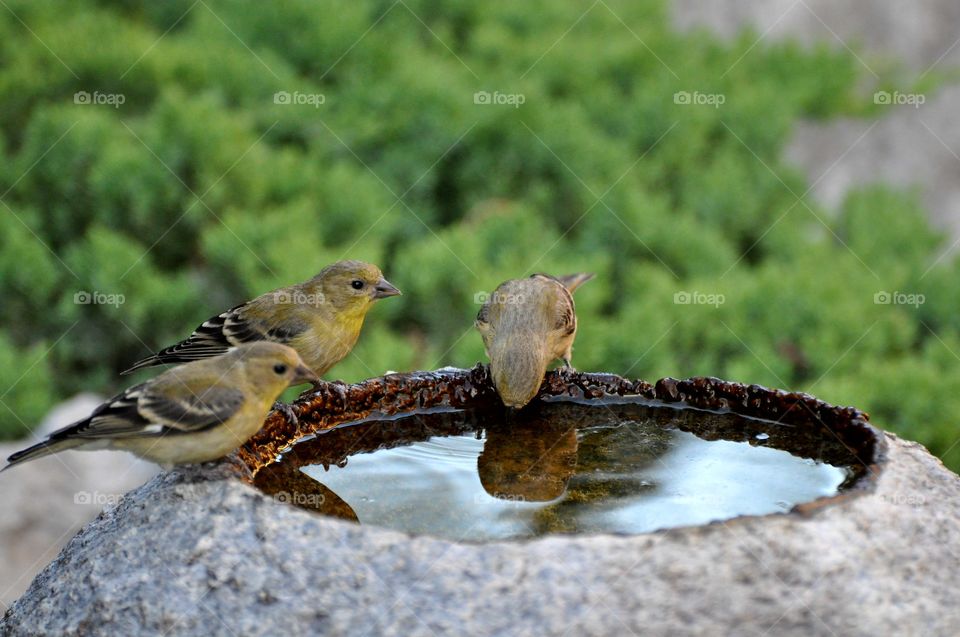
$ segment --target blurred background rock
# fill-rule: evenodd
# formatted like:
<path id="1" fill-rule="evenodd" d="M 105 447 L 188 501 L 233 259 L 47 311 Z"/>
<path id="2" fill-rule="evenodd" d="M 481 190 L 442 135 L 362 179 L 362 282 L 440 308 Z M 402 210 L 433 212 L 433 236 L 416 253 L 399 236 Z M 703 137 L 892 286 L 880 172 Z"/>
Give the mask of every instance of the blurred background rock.
<path id="1" fill-rule="evenodd" d="M 905 87 L 939 87 L 929 92 L 916 92 L 925 100 L 919 105 L 891 103 L 874 118 L 837 118 L 829 122 L 803 122 L 795 129 L 786 152 L 787 159 L 801 167 L 814 186 L 812 192 L 828 209 L 836 209 L 850 190 L 878 182 L 905 188 L 918 187 L 932 220 L 956 239 L 960 236 L 960 133 L 955 114 L 960 110 L 960 79 L 956 73 L 960 60 L 960 4 L 949 0 L 923 0 L 906 5 L 892 0 L 860 0 L 844 3 L 817 0 L 675 0 L 670 4 L 673 23 L 686 32 L 705 30 L 731 41 L 748 28 L 758 32 L 758 40 L 795 40 L 813 48 L 823 43 L 835 49 L 845 49 L 859 58 L 866 75 L 864 82 L 886 93 L 903 92 Z M 957 248 L 952 241 L 948 248 L 951 252 Z"/>
<path id="2" fill-rule="evenodd" d="M 471 365 L 484 356 L 471 324 L 484 294 L 502 280 L 537 271 L 598 273 L 577 299 L 581 322 L 574 362 L 579 368 L 649 378 L 706 374 L 798 390 L 868 410 L 877 424 L 924 443 L 953 469 L 960 468 L 960 316 L 954 241 L 960 237 L 958 100 L 960 9 L 948 2 L 724 1 L 469 2 L 428 0 L 329 2 L 5 0 L 0 18 L 0 437 L 22 439 L 56 404 L 79 392 L 110 394 L 139 379 L 116 376 L 130 362 L 182 337 L 211 314 L 266 290 L 308 277 L 333 260 L 349 257 L 376 261 L 406 296 L 372 311 L 357 350 L 330 375 L 352 381 L 393 370 Z M 16 591 L 98 505 L 73 505 L 75 492 L 121 493 L 148 475 L 121 454 L 68 454 L 0 475 L 10 525 L 4 527 L 4 585 Z M 116 481 L 105 484 L 84 477 L 96 467 Z M 71 418 L 89 410 L 90 401 L 76 403 Z"/>
<path id="3" fill-rule="evenodd" d="M 3 513 L 0 518 L 0 604 L 7 607 L 26 589 L 35 574 L 57 555 L 61 547 L 84 525 L 105 507 L 115 505 L 127 491 L 140 485 L 158 472 L 158 468 L 131 455 L 100 451 L 87 453 L 71 453 L 43 458 L 12 470 L 0 479 L 0 500 L 3 504 Z M 55 407 L 34 432 L 38 438 L 88 415 L 103 399 L 91 394 L 81 394 Z M 22 442 L 0 444 L 0 455 L 5 457 L 22 447 Z"/>

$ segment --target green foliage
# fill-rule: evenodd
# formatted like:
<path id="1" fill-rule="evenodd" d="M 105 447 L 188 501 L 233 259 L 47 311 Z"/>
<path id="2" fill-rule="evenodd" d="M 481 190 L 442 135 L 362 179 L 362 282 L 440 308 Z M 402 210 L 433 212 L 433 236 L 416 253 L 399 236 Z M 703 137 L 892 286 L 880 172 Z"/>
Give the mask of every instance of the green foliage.
<path id="1" fill-rule="evenodd" d="M 0 333 L 0 384 L 4 389 L 0 394 L 0 436 L 13 438 L 25 436 L 31 430 L 34 423 L 45 414 L 51 405 L 50 399 L 54 395 L 55 387 L 53 376 L 47 356 L 49 344 L 39 341 L 30 346 L 19 348 L 13 345 L 4 333 Z"/>
<path id="2" fill-rule="evenodd" d="M 748 32 L 731 44 L 671 31 L 660 0 L 614 1 L 587 6 L 549 1 L 471 3 L 457 0 L 236 2 L 8 1 L 0 26 L 0 435 L 19 435 L 61 397 L 81 389 L 114 392 L 127 381 L 115 375 L 132 360 L 182 337 L 211 314 L 269 289 L 307 278 L 332 260 L 349 257 L 376 261 L 405 294 L 375 307 L 356 351 L 330 374 L 351 381 L 393 370 L 473 364 L 484 355 L 472 322 L 484 294 L 505 279 L 537 272 L 594 271 L 598 277 L 576 294 L 581 323 L 576 366 L 650 378 L 706 374 L 806 391 L 871 411 L 879 424 L 925 443 L 960 468 L 957 430 L 960 327 L 956 261 L 942 255 L 944 240 L 929 228 L 913 194 L 877 188 L 852 194 L 840 211 L 824 211 L 803 195 L 809 185 L 779 159 L 797 119 L 869 112 L 856 88 L 862 66 L 846 51 L 769 43 Z M 676 103 L 682 93 L 724 96 L 722 106 Z M 78 94 L 123 96 L 123 104 L 77 103 Z M 475 102 L 481 94 L 523 97 L 520 105 Z M 85 292 L 98 302 L 77 303 Z"/>

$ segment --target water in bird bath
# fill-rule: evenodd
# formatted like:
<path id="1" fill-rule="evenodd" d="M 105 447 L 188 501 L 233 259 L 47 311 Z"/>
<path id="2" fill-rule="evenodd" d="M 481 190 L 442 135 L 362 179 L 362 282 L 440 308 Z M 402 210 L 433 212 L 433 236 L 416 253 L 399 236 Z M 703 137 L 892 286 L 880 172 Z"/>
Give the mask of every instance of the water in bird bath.
<path id="1" fill-rule="evenodd" d="M 340 426 L 294 446 L 279 461 L 260 470 L 255 483 L 277 499 L 329 515 L 393 529 L 467 541 L 483 541 L 533 537 L 551 533 L 642 533 L 666 528 L 702 524 L 741 516 L 786 512 L 796 505 L 836 494 L 854 484 L 863 471 L 855 455 L 837 439 L 812 440 L 788 425 L 725 413 L 651 405 L 642 401 L 556 401 L 535 404 L 519 412 L 495 409 L 418 413 L 385 420 L 370 419 Z"/>

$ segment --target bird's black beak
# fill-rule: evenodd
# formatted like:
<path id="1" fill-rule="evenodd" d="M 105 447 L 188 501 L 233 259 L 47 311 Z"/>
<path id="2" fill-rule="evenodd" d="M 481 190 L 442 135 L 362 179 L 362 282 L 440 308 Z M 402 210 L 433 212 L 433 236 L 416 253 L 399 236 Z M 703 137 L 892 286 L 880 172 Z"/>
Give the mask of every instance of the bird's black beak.
<path id="1" fill-rule="evenodd" d="M 379 299 L 400 295 L 403 293 L 384 278 L 380 278 L 374 288 L 374 298 Z"/>
<path id="2" fill-rule="evenodd" d="M 290 384 L 293 385 L 297 385 L 307 383 L 315 384 L 319 382 L 319 377 L 313 370 L 306 366 L 301 364 L 296 367 L 294 371 L 294 376 Z"/>

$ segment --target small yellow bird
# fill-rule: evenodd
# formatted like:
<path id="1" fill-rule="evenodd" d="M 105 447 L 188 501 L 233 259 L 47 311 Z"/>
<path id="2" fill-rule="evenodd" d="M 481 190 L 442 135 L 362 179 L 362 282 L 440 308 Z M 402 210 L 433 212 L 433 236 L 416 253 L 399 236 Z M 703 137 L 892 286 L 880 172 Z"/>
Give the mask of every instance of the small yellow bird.
<path id="1" fill-rule="evenodd" d="M 577 321 L 572 293 L 578 286 L 592 278 L 592 274 L 581 273 L 558 277 L 537 273 L 528 278 L 508 280 L 496 288 L 479 311 L 475 324 L 483 339 L 494 384 L 504 404 L 516 408 L 524 407 L 537 393 L 549 363 L 555 359 L 562 359 L 565 367 L 571 369 L 572 348 L 577 329 Z"/>
<path id="2" fill-rule="evenodd" d="M 219 458 L 235 450 L 261 428 L 273 402 L 289 386 L 318 380 L 316 374 L 307 367 L 293 348 L 275 343 L 262 342 L 242 345 L 221 356 L 177 366 L 146 382 L 130 388 L 101 405 L 87 418 L 54 432 L 45 440 L 10 456 L 4 470 L 19 463 L 69 449 L 94 450 L 107 448 L 125 450 L 162 465 L 204 462 Z"/>
<path id="3" fill-rule="evenodd" d="M 379 268 L 374 265 L 359 261 L 341 261 L 326 267 L 308 281 L 269 292 L 207 320 L 186 339 L 136 363 L 123 373 L 127 374 L 149 366 L 185 362 L 217 356 L 242 343 L 258 341 L 272 341 L 288 345 L 296 350 L 309 368 L 322 375 L 347 355 L 356 343 L 367 312 L 378 299 L 398 295 L 402 293 L 384 278 Z"/>

